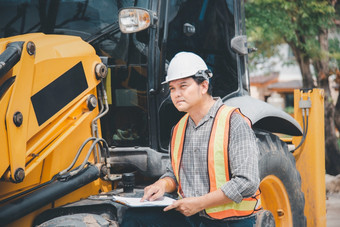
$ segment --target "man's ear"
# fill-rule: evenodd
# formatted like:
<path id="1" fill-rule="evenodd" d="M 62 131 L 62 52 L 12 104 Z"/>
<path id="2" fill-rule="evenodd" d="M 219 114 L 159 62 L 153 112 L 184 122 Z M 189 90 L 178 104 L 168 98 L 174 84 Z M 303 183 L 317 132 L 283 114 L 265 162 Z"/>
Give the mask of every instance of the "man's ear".
<path id="1" fill-rule="evenodd" d="M 208 90 L 209 86 L 209 82 L 207 80 L 203 81 L 200 85 L 202 86 L 202 94 L 206 94 Z"/>

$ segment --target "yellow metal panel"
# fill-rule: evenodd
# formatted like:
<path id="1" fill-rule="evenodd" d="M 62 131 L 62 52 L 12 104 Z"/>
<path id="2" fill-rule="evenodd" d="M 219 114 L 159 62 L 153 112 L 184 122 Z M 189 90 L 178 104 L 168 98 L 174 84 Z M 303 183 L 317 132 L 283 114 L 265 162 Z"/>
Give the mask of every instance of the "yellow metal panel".
<path id="1" fill-rule="evenodd" d="M 108 71 L 107 76 L 105 80 L 105 89 L 107 93 L 107 96 L 108 104 L 112 104 L 112 97 L 111 82 L 111 68 L 108 68 Z"/>
<path id="2" fill-rule="evenodd" d="M 24 181 L 18 184 L 15 184 L 11 182 L 2 181 L 1 183 L 0 190 L 0 200 L 1 200 L 14 195 L 20 192 L 28 189 L 41 183 L 41 172 L 43 168 L 43 164 L 41 162 L 32 172 L 25 177 Z"/>
<path id="3" fill-rule="evenodd" d="M 40 156 L 45 160 L 44 166 L 44 170 L 42 176 L 42 182 L 46 181 L 52 178 L 54 174 L 67 168 L 72 162 L 79 148 L 85 140 L 91 137 L 91 129 L 90 125 L 93 118 L 97 116 L 98 112 L 98 108 L 97 108 L 91 112 L 88 112 L 78 117 L 77 118 L 70 127 L 66 130 L 44 150 Z M 90 141 L 87 146 L 85 146 L 76 163 L 74 167 L 80 165 L 83 161 L 92 143 Z M 91 161 L 93 161 L 93 155 L 90 156 Z M 29 165 L 28 169 L 32 167 Z"/>
<path id="4" fill-rule="evenodd" d="M 96 56 L 93 47 L 82 41 L 79 37 L 46 35 L 40 33 L 21 36 L 0 40 L 0 49 L 3 50 L 3 44 L 10 42 L 28 40 L 33 41 L 36 45 L 36 56 L 28 56 L 24 45 L 21 59 L 6 76 L 17 75 L 16 81 L 0 101 L 0 116 L 4 121 L 6 116 L 6 123 L 8 131 L 9 143 L 0 141 L 1 147 L 0 151 L 1 157 L 0 171 L 1 175 L 11 166 L 11 174 L 16 168 L 21 167 L 25 170 L 26 176 L 23 182 L 16 184 L 9 182 L 2 182 L 0 188 L 0 200 L 49 180 L 56 174 L 70 165 L 83 141 L 92 136 L 91 129 L 91 122 L 99 113 L 98 107 L 89 112 L 86 102 L 89 95 L 97 95 L 96 88 L 100 81 L 95 76 L 95 66 L 100 62 L 100 58 Z M 30 98 L 80 61 L 82 62 L 88 88 L 71 101 L 39 126 Z M 59 205 L 75 201 L 101 191 L 111 190 L 111 184 L 100 180 L 96 180 L 66 197 L 59 199 L 55 204 Z M 29 226 L 35 216 L 42 211 L 49 205 L 15 222 L 13 226 Z M 13 115 L 15 111 L 21 111 L 24 117 L 23 125 L 16 127 L 13 123 Z M 83 161 L 90 146 L 91 142 L 84 149 L 75 166 L 79 165 Z M 7 139 L 7 132 L 4 124 L 0 124 L 0 139 Z M 93 162 L 94 158 L 92 154 L 89 161 Z M 10 175 L 7 170 L 6 176 Z"/>
<path id="5" fill-rule="evenodd" d="M 28 121 L 27 117 L 28 115 L 32 84 L 33 78 L 32 76 L 34 72 L 34 55 L 31 56 L 27 53 L 26 48 L 27 43 L 24 43 L 21 59 L 25 59 L 17 63 L 17 67 L 14 68 L 13 73 L 15 75 L 17 75 L 13 88 L 11 99 L 10 99 L 6 116 L 6 124 L 8 136 L 8 143 L 10 163 L 10 171 L 12 179 L 14 179 L 14 173 L 20 168 L 25 171 L 25 162 L 26 140 L 27 135 Z M 13 121 L 13 117 L 16 112 L 20 112 L 23 117 L 22 125 L 16 126 Z"/>
<path id="6" fill-rule="evenodd" d="M 9 166 L 9 157 L 8 148 L 7 135 L 7 131 L 4 123 L 5 121 L 5 117 L 9 100 L 10 96 L 11 95 L 13 86 L 4 94 L 4 95 L 0 101 L 0 122 L 1 120 L 0 127 L 0 146 L 1 144 L 0 155 L 1 159 L 0 164 L 0 179 Z"/>
<path id="7" fill-rule="evenodd" d="M 101 192 L 102 191 L 104 191 L 102 186 L 109 186 L 107 189 L 111 189 L 112 190 L 110 186 L 109 185 L 111 183 L 103 181 L 100 179 L 99 179 L 95 181 L 81 188 L 80 188 L 73 192 L 67 195 L 56 201 L 55 200 L 54 207 L 57 207 L 68 203 L 72 201 L 76 201 L 78 200 L 87 198 L 90 195 L 95 195 Z"/>
<path id="8" fill-rule="evenodd" d="M 302 182 L 302 190 L 304 193 L 306 201 L 305 204 L 305 215 L 307 218 L 307 227 L 321 227 L 326 226 L 326 210 L 325 179 L 325 153 L 324 130 L 324 94 L 322 89 L 313 89 L 313 91 L 309 93 L 305 93 L 301 94 L 299 90 L 294 90 L 294 117 L 302 126 L 302 111 L 298 108 L 301 95 L 305 101 L 309 96 L 313 105 L 309 111 L 309 121 L 307 137 L 303 144 L 294 154 L 296 161 L 297 168 L 301 174 Z M 300 143 L 301 137 L 293 137 L 293 143 L 296 147 Z"/>
<path id="9" fill-rule="evenodd" d="M 30 103 L 28 135 L 28 139 L 32 138 L 39 131 L 46 127 L 49 127 L 49 122 L 55 120 L 58 116 L 75 103 L 79 101 L 82 96 L 97 85 L 99 81 L 95 77 L 94 69 L 96 64 L 100 62 L 99 57 L 95 55 L 94 49 L 89 45 L 81 41 L 80 37 L 66 36 L 63 37 L 52 35 L 40 37 L 37 41 L 37 51 L 35 71 L 34 79 L 32 89 L 32 96 L 38 92 L 71 68 L 81 60 L 83 63 L 84 71 L 87 76 L 86 78 L 89 88 L 62 109 L 56 115 L 52 117 L 46 122 L 40 126 L 38 125 L 32 105 Z M 60 49 L 65 47 L 64 46 L 68 47 L 67 52 Z M 60 41 L 66 42 L 68 44 L 64 44 Z M 82 56 L 85 52 L 86 54 Z"/>

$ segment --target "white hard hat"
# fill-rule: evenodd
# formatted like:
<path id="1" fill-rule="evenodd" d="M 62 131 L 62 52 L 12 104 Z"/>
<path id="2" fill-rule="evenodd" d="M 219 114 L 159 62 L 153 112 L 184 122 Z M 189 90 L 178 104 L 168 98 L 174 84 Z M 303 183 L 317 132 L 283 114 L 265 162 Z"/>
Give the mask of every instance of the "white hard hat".
<path id="1" fill-rule="evenodd" d="M 208 81 L 209 78 L 212 77 L 212 74 L 205 63 L 201 57 L 193 53 L 189 52 L 178 52 L 170 62 L 168 67 L 167 74 L 165 81 L 161 83 L 164 84 L 174 80 L 180 79 L 193 76 L 202 77 L 203 77 Z"/>

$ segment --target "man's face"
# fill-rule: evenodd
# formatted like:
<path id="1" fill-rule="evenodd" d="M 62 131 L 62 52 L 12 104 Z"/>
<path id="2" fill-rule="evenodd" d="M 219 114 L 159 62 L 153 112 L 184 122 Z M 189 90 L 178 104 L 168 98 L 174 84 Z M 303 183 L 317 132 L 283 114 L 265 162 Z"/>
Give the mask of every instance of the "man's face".
<path id="1" fill-rule="evenodd" d="M 185 78 L 172 81 L 169 82 L 170 95 L 173 103 L 178 110 L 182 112 L 188 112 L 198 106 L 202 100 L 202 98 L 203 94 L 207 92 L 206 91 L 205 87 L 202 82 L 202 84 L 198 85 L 193 78 L 189 77 L 190 78 Z"/>

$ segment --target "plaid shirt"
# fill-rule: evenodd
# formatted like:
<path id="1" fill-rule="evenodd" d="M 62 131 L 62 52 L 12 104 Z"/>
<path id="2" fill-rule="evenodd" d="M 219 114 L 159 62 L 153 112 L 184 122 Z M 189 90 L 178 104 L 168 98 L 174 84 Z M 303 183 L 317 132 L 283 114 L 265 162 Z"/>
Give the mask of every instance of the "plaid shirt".
<path id="1" fill-rule="evenodd" d="M 229 157 L 231 179 L 220 188 L 226 196 L 237 203 L 241 202 L 244 197 L 249 197 L 255 194 L 259 186 L 258 159 L 258 148 L 256 142 L 255 136 L 252 130 L 240 114 L 233 113 L 231 117 L 230 124 Z M 197 197 L 209 193 L 209 183 L 207 163 L 207 155 L 209 136 L 215 116 L 220 106 L 223 104 L 221 98 L 215 99 L 216 101 L 207 114 L 196 126 L 191 118 L 189 117 L 182 156 L 182 160 L 180 168 L 180 177 L 182 190 L 185 197 Z M 169 163 L 166 172 L 161 178 L 168 177 L 172 177 L 177 183 L 170 161 Z M 206 216 L 203 211 L 199 214 Z"/>

